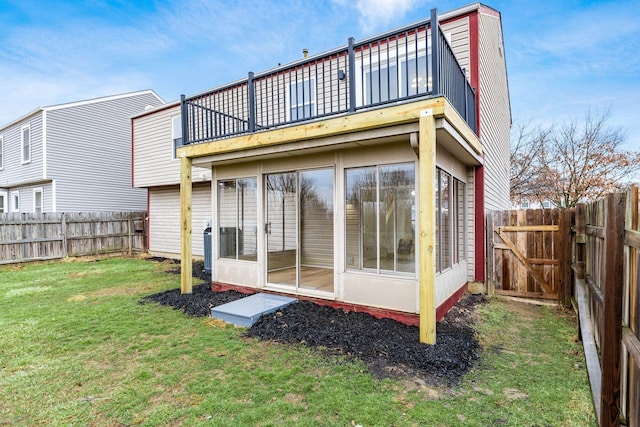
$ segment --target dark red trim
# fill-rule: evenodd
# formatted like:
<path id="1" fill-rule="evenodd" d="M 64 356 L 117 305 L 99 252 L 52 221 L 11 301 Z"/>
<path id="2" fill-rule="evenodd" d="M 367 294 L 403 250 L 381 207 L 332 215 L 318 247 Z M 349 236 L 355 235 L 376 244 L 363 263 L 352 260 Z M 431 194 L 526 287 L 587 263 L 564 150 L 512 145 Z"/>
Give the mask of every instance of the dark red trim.
<path id="1" fill-rule="evenodd" d="M 474 194 L 475 198 L 474 203 L 475 211 L 474 215 L 475 233 L 475 281 L 484 282 L 485 278 L 485 220 L 484 216 L 485 204 L 485 199 L 484 170 L 484 166 L 480 166 L 475 168 L 475 185 Z"/>
<path id="2" fill-rule="evenodd" d="M 468 288 L 468 284 L 466 282 L 461 288 L 456 291 L 453 295 L 446 300 L 439 306 L 437 307 L 436 312 L 436 321 L 439 322 L 451 309 L 462 297 L 466 292 Z"/>
<path id="3" fill-rule="evenodd" d="M 361 312 L 369 314 L 379 319 L 388 318 L 410 326 L 419 326 L 419 315 L 417 314 L 360 305 L 349 303 L 297 295 L 297 299 L 314 302 L 319 305 L 328 306 L 346 311 Z M 449 310 L 460 300 L 467 290 L 467 283 L 462 287 L 436 309 L 436 321 L 440 321 Z M 247 294 L 252 294 L 257 292 L 261 292 L 275 294 L 279 293 L 237 285 L 224 284 L 220 283 L 212 282 L 211 287 L 212 291 L 217 292 L 232 290 Z M 289 294 L 281 294 L 283 295 L 292 296 Z"/>
<path id="4" fill-rule="evenodd" d="M 470 54 L 470 71 L 471 85 L 476 89 L 476 133 L 479 137 L 481 133 L 480 122 L 480 95 L 481 97 L 479 82 L 479 20 L 478 16 L 479 12 L 477 11 L 469 15 L 469 32 Z"/>

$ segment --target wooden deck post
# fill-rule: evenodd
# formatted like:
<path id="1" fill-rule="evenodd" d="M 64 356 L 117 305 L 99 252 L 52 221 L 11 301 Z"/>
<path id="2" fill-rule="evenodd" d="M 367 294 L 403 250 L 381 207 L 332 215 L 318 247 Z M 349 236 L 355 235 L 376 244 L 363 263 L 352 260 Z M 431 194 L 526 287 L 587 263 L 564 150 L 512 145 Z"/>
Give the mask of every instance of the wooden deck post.
<path id="1" fill-rule="evenodd" d="M 601 347 L 602 369 L 602 382 L 600 427 L 620 426 L 620 392 L 622 321 L 622 302 L 624 279 L 623 268 L 624 258 L 625 214 L 625 198 L 623 193 L 607 194 L 606 202 L 604 256 L 604 299 L 602 319 L 602 342 Z"/>
<path id="2" fill-rule="evenodd" d="M 420 112 L 419 127 L 419 187 L 420 191 L 419 206 L 419 242 L 420 246 L 419 273 L 420 343 L 435 344 L 436 338 L 435 280 L 435 206 L 434 183 L 436 167 L 436 138 L 435 119 L 431 108 Z"/>
<path id="3" fill-rule="evenodd" d="M 185 156 L 180 158 L 180 200 L 181 246 L 181 294 L 187 294 L 192 292 L 192 179 L 191 175 L 192 165 L 192 159 Z"/>

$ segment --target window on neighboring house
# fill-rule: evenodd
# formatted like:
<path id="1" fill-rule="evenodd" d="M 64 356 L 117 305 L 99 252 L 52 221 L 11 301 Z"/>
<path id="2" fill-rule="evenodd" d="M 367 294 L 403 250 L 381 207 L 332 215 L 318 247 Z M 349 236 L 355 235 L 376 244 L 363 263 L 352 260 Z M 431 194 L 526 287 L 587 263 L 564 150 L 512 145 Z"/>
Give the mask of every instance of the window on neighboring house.
<path id="1" fill-rule="evenodd" d="M 550 208 L 551 207 L 551 203 L 548 201 L 543 201 L 542 203 L 542 207 L 546 209 Z"/>
<path id="2" fill-rule="evenodd" d="M 310 79 L 291 82 L 289 85 L 289 118 L 291 121 L 307 119 L 316 115 L 316 82 L 314 77 Z"/>
<path id="3" fill-rule="evenodd" d="M 346 267 L 351 270 L 360 270 L 386 274 L 401 273 L 415 274 L 415 163 L 365 167 L 346 170 Z"/>
<path id="4" fill-rule="evenodd" d="M 257 261 L 257 178 L 246 178 L 241 179 L 218 181 L 218 208 L 219 238 L 219 258 Z"/>
<path id="5" fill-rule="evenodd" d="M 4 169 L 3 168 L 4 163 L 3 162 L 3 157 L 4 149 L 3 138 L 4 137 L 0 136 L 0 170 Z"/>
<path id="6" fill-rule="evenodd" d="M 43 211 L 43 191 L 40 187 L 39 189 L 34 189 L 33 194 L 33 212 L 37 214 L 41 214 Z"/>
<path id="7" fill-rule="evenodd" d="M 8 211 L 7 202 L 8 204 L 7 197 L 7 193 L 5 192 L 0 192 L 0 214 L 7 213 Z"/>
<path id="8" fill-rule="evenodd" d="M 20 207 L 19 206 L 19 191 L 13 191 L 15 192 L 11 192 L 11 212 L 19 212 Z"/>
<path id="9" fill-rule="evenodd" d="M 182 125 L 181 116 L 173 116 L 172 119 L 172 153 L 173 159 L 176 159 L 176 151 L 178 147 L 182 146 Z"/>
<path id="10" fill-rule="evenodd" d="M 27 163 L 31 161 L 31 151 L 30 130 L 30 126 L 29 125 L 22 127 L 21 131 L 22 149 L 22 163 Z"/>
<path id="11" fill-rule="evenodd" d="M 529 207 L 529 202 L 527 201 L 522 201 L 521 204 L 521 208 L 524 209 L 528 209 Z"/>

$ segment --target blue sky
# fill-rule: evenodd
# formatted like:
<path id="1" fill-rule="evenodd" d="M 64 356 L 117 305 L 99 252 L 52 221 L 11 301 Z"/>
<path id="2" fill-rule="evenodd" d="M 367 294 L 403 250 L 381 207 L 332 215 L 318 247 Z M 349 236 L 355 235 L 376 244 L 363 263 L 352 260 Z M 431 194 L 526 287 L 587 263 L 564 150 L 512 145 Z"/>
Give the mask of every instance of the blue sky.
<path id="1" fill-rule="evenodd" d="M 153 89 L 167 101 L 177 99 L 180 94 L 193 94 L 246 76 L 248 71 L 258 72 L 301 58 L 302 47 L 314 54 L 345 44 L 349 37 L 362 38 L 429 17 L 430 8 L 437 7 L 440 13 L 468 4 L 469 0 L 338 0 L 316 1 L 288 0 L 241 0 L 137 1 L 113 0 L 58 1 L 0 0 L 0 127 L 37 107 L 144 89 Z M 640 149 L 640 3 L 636 0 L 609 1 L 541 0 L 536 2 L 487 0 L 486 4 L 500 11 L 502 16 L 512 109 L 515 121 L 538 123 L 558 122 L 583 117 L 587 110 L 611 110 L 610 125 L 623 127 L 627 133 L 627 149 Z"/>

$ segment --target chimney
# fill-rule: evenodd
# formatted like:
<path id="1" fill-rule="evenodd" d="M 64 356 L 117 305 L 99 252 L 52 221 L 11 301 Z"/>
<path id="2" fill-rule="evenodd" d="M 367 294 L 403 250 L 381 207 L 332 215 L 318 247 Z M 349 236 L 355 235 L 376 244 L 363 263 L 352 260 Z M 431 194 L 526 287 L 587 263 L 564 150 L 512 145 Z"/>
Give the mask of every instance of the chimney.
<path id="1" fill-rule="evenodd" d="M 309 50 L 307 48 L 303 48 L 302 52 L 303 54 L 303 58 L 307 58 L 309 53 Z"/>

